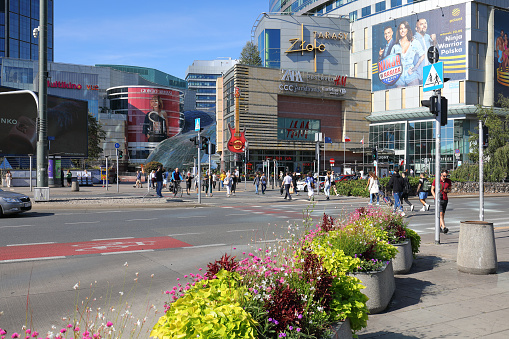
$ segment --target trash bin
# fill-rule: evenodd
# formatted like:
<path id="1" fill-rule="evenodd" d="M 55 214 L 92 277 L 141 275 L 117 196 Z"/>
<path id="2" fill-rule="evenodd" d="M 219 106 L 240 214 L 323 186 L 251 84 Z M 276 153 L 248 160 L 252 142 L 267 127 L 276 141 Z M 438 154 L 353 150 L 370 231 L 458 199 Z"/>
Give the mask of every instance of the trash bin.
<path id="1" fill-rule="evenodd" d="M 458 246 L 457 261 L 458 270 L 462 272 L 476 274 L 489 274 L 496 273 L 497 267 L 497 257 L 493 223 L 482 221 L 462 221 L 460 224 L 460 230 Z"/>
<path id="2" fill-rule="evenodd" d="M 79 182 L 76 177 L 74 177 L 72 178 L 71 187 L 71 191 L 79 191 Z"/>

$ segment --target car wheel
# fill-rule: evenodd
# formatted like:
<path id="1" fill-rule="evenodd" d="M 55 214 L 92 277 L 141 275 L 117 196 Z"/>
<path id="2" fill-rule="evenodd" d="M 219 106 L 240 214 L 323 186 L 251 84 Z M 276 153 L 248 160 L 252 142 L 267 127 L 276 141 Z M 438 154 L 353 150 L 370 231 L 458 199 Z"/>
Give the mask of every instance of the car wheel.
<path id="1" fill-rule="evenodd" d="M 3 217 L 4 213 L 3 214 L 3 209 L 0 205 L 0 217 Z"/>

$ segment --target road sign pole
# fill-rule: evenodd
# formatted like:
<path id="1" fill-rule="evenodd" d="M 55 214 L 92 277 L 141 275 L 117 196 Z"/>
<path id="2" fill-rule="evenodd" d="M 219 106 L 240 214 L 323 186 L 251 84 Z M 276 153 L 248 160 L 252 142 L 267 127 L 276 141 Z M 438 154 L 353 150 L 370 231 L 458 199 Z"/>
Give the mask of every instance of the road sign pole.
<path id="1" fill-rule="evenodd" d="M 435 148 L 435 244 L 440 244 L 440 202 L 441 186 L 440 169 L 441 147 L 441 90 L 439 89 L 434 91 L 438 98 L 438 110 L 439 114 L 437 114 L 436 119 L 436 128 L 435 133 L 436 137 Z"/>
<path id="2" fill-rule="evenodd" d="M 484 221 L 484 192 L 483 175 L 484 171 L 483 166 L 484 168 L 483 159 L 483 152 L 484 146 L 483 148 L 484 142 L 483 123 L 481 119 L 479 121 L 479 204 L 480 202 L 479 211 L 479 219 L 480 221 Z"/>
<path id="3" fill-rule="evenodd" d="M 119 151 L 117 147 L 116 158 L 116 179 L 117 193 L 119 193 Z"/>
<path id="4" fill-rule="evenodd" d="M 198 166 L 197 174 L 198 178 L 198 204 L 201 204 L 201 188 L 202 184 L 201 171 L 201 150 L 202 144 L 201 137 L 201 133 L 199 125 L 199 121 L 198 124 L 198 141 L 199 139 L 198 146 L 197 160 Z"/>

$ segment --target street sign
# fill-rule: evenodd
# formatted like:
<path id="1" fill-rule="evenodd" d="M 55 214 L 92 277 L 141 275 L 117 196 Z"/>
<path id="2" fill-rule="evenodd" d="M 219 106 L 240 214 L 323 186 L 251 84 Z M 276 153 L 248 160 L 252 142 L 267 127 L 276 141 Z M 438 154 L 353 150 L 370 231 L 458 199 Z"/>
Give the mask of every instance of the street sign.
<path id="1" fill-rule="evenodd" d="M 335 164 L 335 159 L 331 158 L 330 160 L 330 164 L 333 165 Z"/>
<path id="2" fill-rule="evenodd" d="M 458 149 L 456 149 L 455 152 L 456 154 L 460 154 L 460 150 Z"/>
<path id="3" fill-rule="evenodd" d="M 439 58 L 439 54 L 438 49 L 434 46 L 430 46 L 427 52 L 427 56 L 428 60 L 431 64 L 438 62 Z"/>
<path id="4" fill-rule="evenodd" d="M 116 147 L 117 149 L 121 146 L 120 145 L 119 143 L 115 143 L 114 147 L 115 145 L 115 149 Z"/>
<path id="5" fill-rule="evenodd" d="M 200 131 L 200 118 L 196 118 L 195 121 L 195 131 Z"/>
<path id="6" fill-rule="evenodd" d="M 423 92 L 444 88 L 443 75 L 443 62 L 439 62 L 434 64 L 423 67 Z"/>
<path id="7" fill-rule="evenodd" d="M 377 161 L 375 160 L 374 159 L 373 164 L 376 168 L 377 164 Z"/>

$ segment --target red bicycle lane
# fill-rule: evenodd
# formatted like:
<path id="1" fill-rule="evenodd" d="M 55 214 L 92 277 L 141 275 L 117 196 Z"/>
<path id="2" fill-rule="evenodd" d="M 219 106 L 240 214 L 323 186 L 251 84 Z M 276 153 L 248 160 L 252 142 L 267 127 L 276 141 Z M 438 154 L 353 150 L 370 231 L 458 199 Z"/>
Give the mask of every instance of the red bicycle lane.
<path id="1" fill-rule="evenodd" d="M 0 263 L 3 261 L 9 261 L 33 259 L 40 259 L 54 257 L 60 257 L 91 254 L 99 254 L 121 252 L 131 252 L 147 250 L 163 249 L 187 247 L 191 247 L 192 245 L 173 238 L 164 236 L 164 237 L 138 238 L 103 240 L 99 240 L 84 242 L 61 243 L 41 244 L 14 245 L 12 246 L 0 247 Z"/>

